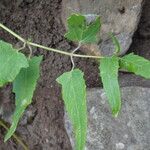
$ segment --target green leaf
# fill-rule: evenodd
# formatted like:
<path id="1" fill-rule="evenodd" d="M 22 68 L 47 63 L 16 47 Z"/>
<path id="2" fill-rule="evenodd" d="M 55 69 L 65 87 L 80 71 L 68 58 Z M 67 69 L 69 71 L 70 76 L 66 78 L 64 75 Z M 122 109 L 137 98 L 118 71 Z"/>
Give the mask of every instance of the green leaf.
<path id="1" fill-rule="evenodd" d="M 115 56 L 112 57 L 106 57 L 101 59 L 100 62 L 99 71 L 100 69 L 100 74 L 103 84 L 104 89 L 106 93 L 106 95 L 108 99 L 112 112 L 112 113 L 116 118 L 120 110 L 121 106 L 121 97 L 119 85 L 118 80 L 118 78 L 119 58 Z"/>
<path id="2" fill-rule="evenodd" d="M 12 46 L 12 45 L 3 41 L 0 41 L 0 87 L 1 87 L 5 84 L 9 82 L 11 82 L 15 79 L 17 75 L 20 71 L 21 68 L 27 68 L 28 66 L 28 62 L 24 54 L 20 53 L 15 49 Z"/>
<path id="3" fill-rule="evenodd" d="M 135 56 L 132 52 L 131 54 L 129 54 L 121 58 L 120 59 L 120 68 L 136 74 L 137 75 L 139 75 L 145 78 L 150 79 L 150 61 L 140 56 L 136 55 Z"/>
<path id="4" fill-rule="evenodd" d="M 13 91 L 15 94 L 15 102 L 16 106 L 15 111 L 13 115 L 12 122 L 12 124 L 5 137 L 5 140 L 3 141 L 6 141 L 12 136 L 16 129 L 18 124 L 19 120 L 23 114 L 28 105 L 31 104 L 33 95 L 36 87 L 37 81 L 39 77 L 40 72 L 39 67 L 40 69 L 40 62 L 42 61 L 42 57 L 41 56 L 39 57 L 33 57 L 33 58 L 28 60 L 29 62 L 29 67 L 27 68 L 23 68 L 17 76 L 14 82 L 13 83 Z"/>
<path id="5" fill-rule="evenodd" d="M 76 42 L 85 43 L 92 43 L 97 41 L 97 33 L 99 32 L 101 25 L 100 21 L 100 17 L 97 17 L 94 22 L 89 25 L 87 25 L 86 21 L 86 17 L 78 14 L 74 14 L 70 16 L 67 21 L 68 25 L 68 30 L 69 30 L 65 35 L 65 37 L 69 40 Z"/>
<path id="6" fill-rule="evenodd" d="M 112 40 L 115 47 L 115 54 L 117 54 L 121 51 L 121 47 L 119 42 L 117 38 L 112 34 L 114 33 L 110 33 L 110 36 Z"/>
<path id="7" fill-rule="evenodd" d="M 62 86 L 62 94 L 66 109 L 68 113 L 74 128 L 76 144 L 76 150 L 83 150 L 85 146 L 86 139 L 87 121 L 87 116 L 86 97 L 86 87 L 84 77 L 83 79 L 83 74 L 79 69 L 75 69 L 75 70 L 62 74 L 58 79 L 57 77 L 57 82 L 61 84 Z"/>

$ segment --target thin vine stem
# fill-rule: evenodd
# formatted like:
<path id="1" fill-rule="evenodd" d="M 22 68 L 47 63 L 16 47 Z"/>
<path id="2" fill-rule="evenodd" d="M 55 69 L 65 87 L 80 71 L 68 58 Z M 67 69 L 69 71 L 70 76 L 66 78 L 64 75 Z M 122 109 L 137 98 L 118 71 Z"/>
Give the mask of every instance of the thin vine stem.
<path id="1" fill-rule="evenodd" d="M 27 40 L 26 40 L 14 32 L 13 31 L 2 24 L 0 22 L 0 27 L 15 37 L 19 40 L 23 42 L 24 43 L 28 43 L 28 45 L 36 47 L 47 50 L 47 51 L 51 51 L 65 55 L 70 56 L 76 57 L 87 58 L 92 58 L 96 59 L 105 58 L 102 56 L 98 56 L 86 55 L 74 54 L 60 50 L 48 47 L 35 43 L 31 42 Z"/>
<path id="2" fill-rule="evenodd" d="M 27 45 L 30 51 L 28 58 L 30 59 L 32 55 L 32 48 L 28 43 Z"/>
<path id="3" fill-rule="evenodd" d="M 72 69 L 71 69 L 72 71 L 75 67 L 75 64 L 73 58 L 73 54 L 81 47 L 81 43 L 79 43 L 77 48 L 75 48 L 72 52 L 71 59 L 72 65 Z"/>
<path id="4" fill-rule="evenodd" d="M 23 150 L 29 150 L 29 149 L 22 141 L 15 133 L 12 135 L 15 140 L 25 149 Z M 2 126 L 6 131 L 10 130 L 8 128 L 2 119 L 0 119 L 0 126 Z"/>
<path id="5" fill-rule="evenodd" d="M 25 49 L 26 45 L 26 41 L 21 48 L 17 49 L 17 51 L 21 51 L 21 50 Z"/>
<path id="6" fill-rule="evenodd" d="M 8 32 L 21 41 L 25 43 L 27 41 L 20 36 L 8 28 L 2 24 L 0 22 L 0 27 L 4 29 L 4 30 Z"/>

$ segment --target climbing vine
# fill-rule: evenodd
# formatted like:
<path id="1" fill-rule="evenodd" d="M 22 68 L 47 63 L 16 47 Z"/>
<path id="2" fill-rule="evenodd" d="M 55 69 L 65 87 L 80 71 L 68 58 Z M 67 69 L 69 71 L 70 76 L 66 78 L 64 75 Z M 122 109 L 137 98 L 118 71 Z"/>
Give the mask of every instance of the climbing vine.
<path id="1" fill-rule="evenodd" d="M 2 87 L 6 84 L 11 82 L 13 86 L 13 93 L 15 93 L 15 105 L 16 107 L 12 117 L 12 123 L 10 129 L 6 128 L 0 121 L 0 124 L 8 130 L 4 140 L 6 142 L 14 133 L 17 127 L 19 121 L 27 107 L 32 103 L 32 99 L 34 92 L 36 88 L 37 82 L 40 76 L 40 64 L 42 60 L 42 56 L 32 56 L 32 47 L 37 47 L 46 50 L 51 51 L 62 54 L 67 55 L 71 58 L 72 68 L 69 72 L 65 72 L 59 77 L 55 80 L 62 86 L 62 97 L 65 103 L 65 107 L 67 111 L 74 128 L 75 142 L 75 150 L 82 150 L 85 148 L 86 140 L 86 134 L 88 121 L 87 116 L 86 91 L 86 84 L 84 78 L 84 73 L 74 65 L 73 57 L 92 58 L 98 59 L 99 63 L 99 75 L 102 81 L 104 89 L 106 93 L 113 117 L 117 117 L 121 108 L 121 96 L 120 89 L 118 81 L 118 75 L 119 69 L 125 70 L 134 74 L 139 75 L 147 79 L 150 79 L 150 61 L 133 53 L 120 57 L 118 55 L 121 50 L 120 44 L 119 43 L 115 36 L 111 33 L 110 34 L 116 50 L 112 56 L 108 57 L 104 56 L 100 56 L 82 55 L 76 53 L 82 45 L 89 43 L 97 43 L 97 35 L 101 28 L 101 24 L 100 17 L 96 16 L 95 20 L 89 23 L 86 20 L 86 16 L 78 14 L 73 14 L 67 19 L 68 27 L 68 31 L 64 36 L 69 40 L 78 43 L 78 47 L 71 52 L 71 53 L 64 51 L 51 48 L 38 44 L 32 42 L 21 37 L 17 34 L 2 24 L 0 22 L 0 28 L 8 32 L 23 43 L 23 47 L 19 49 L 15 49 L 11 44 L 4 41 L 0 40 L 0 87 Z M 20 51 L 25 48 L 28 47 L 30 51 L 29 56 L 26 56 Z"/>

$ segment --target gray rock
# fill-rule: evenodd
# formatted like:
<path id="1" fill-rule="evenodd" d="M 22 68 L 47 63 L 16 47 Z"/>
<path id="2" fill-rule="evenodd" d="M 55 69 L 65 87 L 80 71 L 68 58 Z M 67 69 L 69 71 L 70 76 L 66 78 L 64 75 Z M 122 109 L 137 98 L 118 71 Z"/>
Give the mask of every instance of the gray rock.
<path id="1" fill-rule="evenodd" d="M 132 41 L 132 37 L 137 27 L 139 21 L 142 5 L 143 0 L 92 0 L 63 0 L 62 5 L 62 20 L 66 28 L 67 28 L 66 20 L 70 14 L 75 13 L 80 13 L 87 16 L 88 20 L 89 21 L 93 20 L 94 16 L 94 14 L 100 16 L 102 21 L 102 26 L 100 36 L 101 37 L 101 41 L 98 49 L 96 50 L 100 53 L 108 55 L 112 55 L 114 51 L 114 47 L 110 38 L 108 35 L 109 32 L 113 32 L 117 37 L 120 42 L 122 48 L 122 52 L 119 54 L 121 55 L 125 53 L 129 48 L 130 45 Z"/>
<path id="2" fill-rule="evenodd" d="M 122 87 L 122 108 L 120 113 L 117 118 L 113 118 L 108 105 L 106 96 L 103 90 L 95 88 L 93 89 L 89 89 L 87 92 L 88 114 L 88 128 L 87 139 L 86 150 L 150 150 L 150 108 L 149 110 L 150 104 L 150 88 L 134 87 Z M 72 132 L 72 127 L 70 122 L 67 116 L 65 116 L 66 128 L 71 140 L 73 147 L 74 145 L 74 140 Z"/>
<path id="3" fill-rule="evenodd" d="M 37 110 L 38 109 L 34 108 L 31 104 L 25 111 L 20 121 L 20 125 L 23 125 L 21 126 L 25 125 L 30 124 L 34 119 L 36 115 Z"/>
<path id="4" fill-rule="evenodd" d="M 125 33 L 121 33 L 117 35 L 116 36 L 116 37 L 118 40 L 121 46 L 121 50 L 119 55 L 124 55 L 129 48 L 129 47 L 132 42 L 132 38 L 128 38 L 133 36 L 129 35 L 128 34 L 128 33 L 123 32 Z M 115 51 L 115 47 L 111 39 L 109 39 L 104 41 L 99 45 L 100 51 L 101 49 L 101 54 L 104 56 L 111 56 Z"/>
<path id="5" fill-rule="evenodd" d="M 7 104 L 5 107 L 5 104 L 0 104 L 0 118 L 4 120 L 9 123 L 12 123 L 13 107 L 10 103 L 9 107 Z"/>
<path id="6" fill-rule="evenodd" d="M 14 111 L 15 111 L 14 104 L 12 107 L 12 105 L 4 107 L 6 106 L 4 105 L 0 105 L 0 117 L 5 121 L 11 124 L 12 124 Z M 31 105 L 25 110 L 25 111 L 19 122 L 19 124 L 23 126 L 23 125 L 27 125 L 28 123 L 30 124 L 33 120 L 36 115 L 37 110 Z"/>

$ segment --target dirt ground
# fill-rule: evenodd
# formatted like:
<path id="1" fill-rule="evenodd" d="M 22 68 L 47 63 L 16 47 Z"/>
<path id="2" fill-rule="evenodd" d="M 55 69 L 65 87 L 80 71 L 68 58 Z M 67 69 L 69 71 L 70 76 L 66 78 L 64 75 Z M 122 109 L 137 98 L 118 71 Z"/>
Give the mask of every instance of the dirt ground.
<path id="1" fill-rule="evenodd" d="M 56 82 L 56 78 L 64 72 L 71 69 L 71 63 L 69 57 L 51 52 L 49 52 L 36 48 L 38 49 L 34 49 L 34 55 L 44 55 L 44 59 L 41 66 L 41 77 L 39 81 L 38 86 L 34 95 L 33 102 L 31 106 L 29 106 L 28 111 L 33 115 L 29 118 L 24 116 L 17 130 L 18 133 L 29 147 L 30 150 L 71 150 L 71 146 L 67 135 L 64 126 L 64 122 L 63 118 L 64 114 L 64 107 L 63 103 L 61 99 L 60 88 Z M 34 42 L 47 46 L 68 51 L 72 50 L 74 48 L 73 44 L 68 42 L 63 36 L 65 31 L 60 18 L 61 10 L 61 0 L 19 0 L 0 0 L 0 21 L 8 27 L 20 35 L 25 38 L 30 38 L 34 40 Z M 149 51 L 150 43 L 150 1 L 146 0 L 145 3 L 142 14 L 142 17 L 138 29 L 134 36 L 133 40 L 134 39 L 129 52 L 134 52 L 150 60 L 150 49 Z M 75 58 L 76 66 L 82 69 L 85 73 L 85 78 L 87 83 L 87 87 L 97 87 L 101 86 L 101 82 L 99 81 L 97 64 L 94 60 L 86 59 L 81 59 Z M 5 113 L 9 115 L 13 111 L 14 107 L 14 96 L 11 92 L 12 86 L 8 85 L 0 90 L 0 103 L 5 109 Z M 146 87 L 150 87 L 150 82 L 142 78 L 126 73 L 120 73 L 119 79 L 121 86 L 132 85 L 138 85 Z M 3 138 L 5 133 L 4 129 L 0 128 L 0 150 L 20 150 L 23 148 L 21 146 L 16 144 L 11 138 L 7 143 L 3 143 Z M 21 47 L 21 43 L 10 35 L 4 31 L 0 30 L 0 39 L 2 39 L 13 44 L 13 45 Z M 27 53 L 28 49 L 24 51 Z"/>

